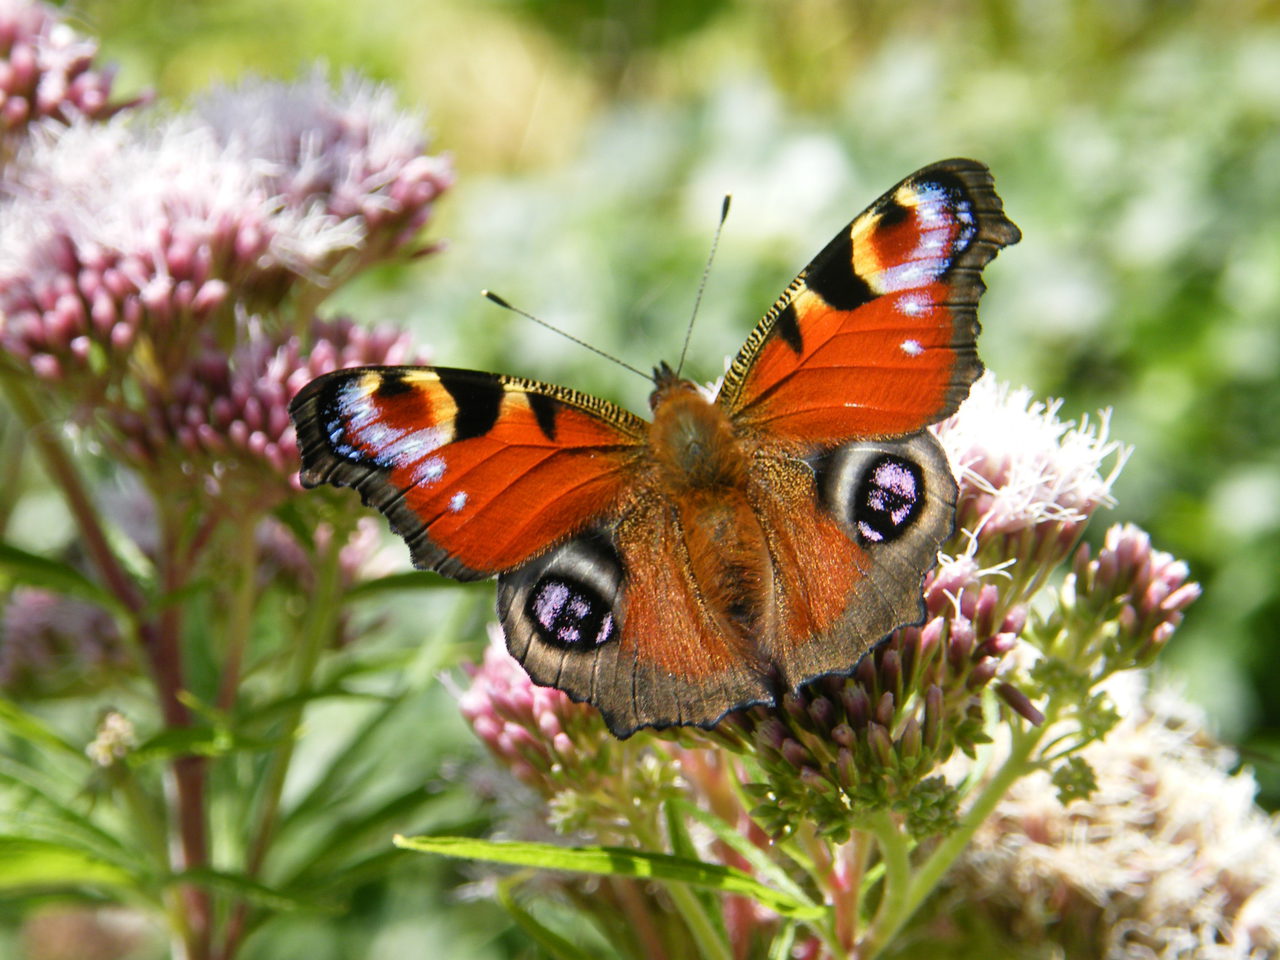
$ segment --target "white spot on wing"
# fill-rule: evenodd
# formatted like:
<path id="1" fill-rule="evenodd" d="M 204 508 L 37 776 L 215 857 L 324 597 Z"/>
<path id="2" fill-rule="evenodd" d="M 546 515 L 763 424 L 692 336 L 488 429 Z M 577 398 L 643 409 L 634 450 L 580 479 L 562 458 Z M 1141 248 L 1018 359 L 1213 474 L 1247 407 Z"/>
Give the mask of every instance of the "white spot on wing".
<path id="1" fill-rule="evenodd" d="M 881 270 L 875 277 L 875 286 L 879 292 L 885 293 L 911 289 L 927 285 L 936 279 L 949 265 L 946 257 L 930 257 L 909 260 L 901 264 Z M 916 254 L 921 252 L 917 247 Z"/>
<path id="2" fill-rule="evenodd" d="M 433 483 L 439 480 L 444 474 L 446 470 L 446 461 L 440 456 L 431 456 L 418 463 L 414 470 L 413 478 L 416 483 Z"/>
<path id="3" fill-rule="evenodd" d="M 466 505 L 469 497 L 465 491 L 459 491 L 451 497 L 448 506 L 449 510 L 454 513 L 460 512 Z"/>
<path id="4" fill-rule="evenodd" d="M 363 443 L 374 449 L 383 449 L 403 437 L 405 429 L 394 428 L 386 424 L 374 422 L 360 429 L 360 438 Z"/>
<path id="5" fill-rule="evenodd" d="M 381 466 L 391 468 L 409 466 L 450 441 L 451 427 L 444 425 L 414 430 L 392 427 L 381 420 L 382 412 L 373 398 L 376 381 L 354 380 L 343 387 L 337 398 L 337 404 L 341 417 L 331 426 L 330 436 L 339 452 L 355 459 L 369 459 L 368 450 L 373 453 L 372 460 Z M 359 449 L 339 442 L 343 433 L 359 445 Z"/>
<path id="6" fill-rule="evenodd" d="M 896 307 L 899 312 L 907 316 L 916 317 L 928 312 L 933 306 L 933 302 L 926 294 L 916 292 L 904 295 L 898 298 L 896 302 Z"/>
<path id="7" fill-rule="evenodd" d="M 451 438 L 451 429 L 445 425 L 410 432 L 382 448 L 378 460 L 388 466 L 402 467 L 407 466 L 421 459 L 448 442 Z"/>
<path id="8" fill-rule="evenodd" d="M 924 352 L 924 348 L 917 339 L 906 339 L 900 345 L 900 349 L 907 355 L 913 357 L 918 356 Z"/>

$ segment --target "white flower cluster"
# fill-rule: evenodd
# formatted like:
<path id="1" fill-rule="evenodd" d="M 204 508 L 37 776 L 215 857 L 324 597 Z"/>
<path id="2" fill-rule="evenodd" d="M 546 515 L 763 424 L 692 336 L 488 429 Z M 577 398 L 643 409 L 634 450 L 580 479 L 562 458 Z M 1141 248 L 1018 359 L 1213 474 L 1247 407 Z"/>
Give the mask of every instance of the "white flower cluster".
<path id="1" fill-rule="evenodd" d="M 1225 960 L 1276 956 L 1280 949 L 1280 824 L 1255 806 L 1256 782 L 1248 770 L 1231 773 L 1235 757 L 1206 734 L 1200 713 L 1169 692 L 1146 693 L 1141 675 L 1127 674 L 1114 677 L 1107 687 L 1126 719 L 1104 739 L 1085 748 L 1082 755 L 1094 769 L 1099 787 L 1091 797 L 1062 807 L 1046 772 L 1019 779 L 979 831 L 953 876 L 953 885 L 975 903 L 994 903 L 1025 919 L 1026 929 L 1044 931 L 1046 919 L 1057 918 L 1062 927 L 1095 931 L 1098 957 Z"/>
<path id="2" fill-rule="evenodd" d="M 98 726 L 95 738 L 85 748 L 86 755 L 98 766 L 107 767 L 126 756 L 137 744 L 137 738 L 133 722 L 119 712 L 113 710 L 107 712 L 102 718 Z"/>
<path id="3" fill-rule="evenodd" d="M 1099 504 L 1111 504 L 1110 489 L 1128 457 L 1130 449 L 1108 437 L 1108 411 L 1103 411 L 1095 425 L 1085 417 L 1078 423 L 1058 420 L 1061 400 L 1039 401 L 1027 387 L 1014 389 L 988 372 L 972 386 L 968 398 L 953 416 L 934 427 L 960 480 L 979 494 L 978 513 L 982 527 L 993 531 L 1024 528 L 1041 522 L 1072 523 L 1084 520 Z"/>

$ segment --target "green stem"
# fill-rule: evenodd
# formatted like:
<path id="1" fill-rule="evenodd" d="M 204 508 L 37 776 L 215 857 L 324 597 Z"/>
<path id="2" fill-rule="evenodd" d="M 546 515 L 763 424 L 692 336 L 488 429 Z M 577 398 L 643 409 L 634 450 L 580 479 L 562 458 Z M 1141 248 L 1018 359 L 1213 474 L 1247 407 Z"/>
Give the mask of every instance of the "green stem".
<path id="1" fill-rule="evenodd" d="M 22 478 L 24 433 L 18 428 L 16 422 L 0 417 L 0 538 L 4 535 L 18 498 L 18 490 Z"/>
<path id="2" fill-rule="evenodd" d="M 302 629 L 302 637 L 289 684 L 296 695 L 295 705 L 286 712 L 281 743 L 271 758 L 262 795 L 261 808 L 247 858 L 245 874 L 253 879 L 260 874 L 278 823 L 283 791 L 306 701 L 303 694 L 310 687 L 321 653 L 334 634 L 340 609 L 341 585 L 340 549 L 344 541 L 344 535 L 335 529 L 331 541 L 321 555 L 312 597 Z M 247 928 L 248 904 L 243 901 L 237 904 L 227 922 L 225 937 L 217 955 L 222 960 L 233 957 Z"/>
<path id="3" fill-rule="evenodd" d="M 253 530 L 247 530 L 239 539 L 237 555 L 235 559 L 238 580 L 232 598 L 227 624 L 227 642 L 220 686 L 216 702 L 217 708 L 229 712 L 234 705 L 241 676 L 244 655 L 252 631 L 254 604 L 256 597 L 257 545 Z"/>
<path id="4" fill-rule="evenodd" d="M 714 923 L 708 915 L 702 902 L 687 885 L 679 883 L 667 884 L 667 891 L 690 933 L 693 941 L 697 948 L 697 955 L 708 960 L 734 960 L 730 946 L 721 936 Z"/>
<path id="5" fill-rule="evenodd" d="M 171 869 L 166 832 L 166 812 L 164 808 L 153 803 L 141 788 L 133 770 L 122 764 L 116 768 L 119 772 L 116 785 L 141 846 L 148 851 L 158 875 L 165 876 Z M 192 935 L 182 891 L 170 883 L 166 883 L 159 894 L 174 942 L 175 955 L 181 955 Z"/>
<path id="6" fill-rule="evenodd" d="M 278 813 L 284 783 L 296 744 L 296 736 L 305 706 L 304 693 L 311 685 L 315 669 L 323 649 L 333 636 L 339 608 L 336 600 L 341 595 L 339 558 L 342 539 L 336 534 L 322 557 L 315 585 L 315 591 L 302 632 L 302 642 L 295 660 L 290 686 L 297 695 L 295 703 L 286 714 L 283 739 L 273 758 L 267 781 L 263 812 L 248 866 L 249 876 L 255 876 L 261 868 Z"/>
<path id="7" fill-rule="evenodd" d="M 878 810 L 866 819 L 867 830 L 876 838 L 885 869 L 880 906 L 859 947 L 858 957 L 868 960 L 875 956 L 890 942 L 911 913 L 912 875 L 909 855 L 910 843 L 902 829 L 887 810 Z"/>
<path id="8" fill-rule="evenodd" d="M 0 374 L 0 384 L 10 405 L 24 426 L 48 473 L 60 489 L 78 528 L 82 545 L 108 588 L 135 616 L 143 609 L 144 602 L 140 589 L 120 563 L 112 550 L 95 506 L 78 470 L 22 378 L 13 374 Z"/>
<path id="9" fill-rule="evenodd" d="M 1053 722 L 1051 717 L 1041 727 L 1013 728 L 1009 754 L 980 792 L 961 819 L 956 829 L 949 833 L 911 875 L 908 889 L 891 912 L 881 910 L 860 954 L 863 960 L 870 960 L 888 945 L 923 902 L 933 891 L 954 862 L 965 849 L 981 825 L 992 813 L 1013 783 L 1026 774 L 1031 762 L 1030 758 L 1041 738 L 1043 731 Z"/>
<path id="10" fill-rule="evenodd" d="M 668 883 L 666 889 L 691 936 L 693 942 L 697 948 L 697 955 L 705 960 L 734 960 L 730 945 L 724 938 L 707 912 L 704 903 L 688 885 L 681 883 Z M 633 820 L 632 829 L 642 848 L 657 851 L 664 849 L 656 830 L 647 822 L 643 823 Z"/>

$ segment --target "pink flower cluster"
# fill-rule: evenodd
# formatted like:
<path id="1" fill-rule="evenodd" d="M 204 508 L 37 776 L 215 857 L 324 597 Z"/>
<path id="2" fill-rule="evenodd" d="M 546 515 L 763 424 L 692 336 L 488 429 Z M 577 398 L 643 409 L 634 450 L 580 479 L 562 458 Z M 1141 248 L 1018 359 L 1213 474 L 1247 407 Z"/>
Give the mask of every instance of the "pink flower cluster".
<path id="1" fill-rule="evenodd" d="M 390 91 L 349 76 L 335 90 L 318 70 L 296 84 L 256 81 L 209 94 L 191 112 L 158 118 L 138 111 L 100 122 L 79 114 L 32 129 L 4 173 L 8 193 L 0 202 L 0 362 L 47 385 L 71 415 L 95 431 L 104 426 L 103 445 L 139 469 L 166 463 L 217 491 L 248 464 L 263 464 L 270 476 L 296 484 L 297 452 L 286 404 L 307 380 L 336 367 L 413 361 L 405 338 L 389 330 L 363 331 L 347 320 L 317 321 L 313 310 L 341 283 L 375 262 L 429 252 L 418 239 L 437 198 L 453 181 L 449 158 L 430 154 L 420 119 L 397 108 Z M 50 15 L 41 7 L 22 7 L 24 22 Z"/>
<path id="2" fill-rule="evenodd" d="M 459 708 L 474 730 L 503 766 L 524 782 L 550 797 L 562 786 L 561 781 L 576 782 L 583 771 L 596 766 L 601 752 L 600 717 L 593 707 L 575 703 L 557 689 L 534 685 L 518 662 L 507 653 L 500 631 L 495 628 L 481 664 L 470 669 L 471 685 L 459 695 Z"/>
<path id="3" fill-rule="evenodd" d="M 195 111 L 231 153 L 240 154 L 264 166 L 264 180 L 272 197 L 280 198 L 286 208 L 301 210 L 317 207 L 335 220 L 357 222 L 363 232 L 365 258 L 381 259 L 401 251 L 416 238 L 429 216 L 432 201 L 451 184 L 453 176 L 449 157 L 427 154 L 420 121 L 398 107 L 390 90 L 351 73 L 344 77 L 336 90 L 332 91 L 321 68 L 293 84 L 254 80 L 232 89 L 214 91 L 196 104 Z"/>
<path id="4" fill-rule="evenodd" d="M 317 301 L 358 267 L 400 252 L 429 216 L 434 199 L 451 181 L 446 159 L 425 155 L 423 139 L 411 140 L 395 125 L 383 140 L 370 134 L 345 150 L 347 179 L 311 177 L 309 191 L 280 192 L 287 171 L 304 176 L 285 161 L 310 164 L 309 156 L 281 157 L 269 147 L 207 126 L 196 116 L 180 116 L 148 128 L 118 119 L 107 124 L 76 123 L 35 135 L 8 174 L 15 196 L 4 206 L 0 245 L 0 348 L 40 377 L 51 380 L 74 375 L 85 385 L 140 372 L 132 360 L 143 343 L 153 380 L 180 366 L 209 326 L 220 343 L 239 311 L 264 314 L 278 310 L 287 297 Z M 336 102 L 330 129 L 313 130 L 313 140 L 324 144 L 346 128 Z M 322 92 L 313 84 L 305 89 L 307 102 L 323 103 Z M 256 101 L 247 89 L 241 115 L 251 116 Z"/>
<path id="5" fill-rule="evenodd" d="M 1110 487 L 1126 454 L 1098 428 L 1060 423 L 1054 406 L 985 379 L 953 418 L 936 428 L 959 474 L 958 531 L 924 585 L 925 622 L 899 629 L 857 663 L 849 676 L 824 677 L 785 695 L 775 707 L 753 707 L 731 714 L 712 731 L 673 730 L 615 741 L 593 710 L 552 689 L 536 687 L 495 638 L 460 698 L 461 711 L 498 763 L 534 789 L 546 805 L 543 815 L 561 831 L 650 849 L 665 834 L 661 812 L 668 797 L 695 805 L 747 839 L 761 858 L 797 848 L 832 915 L 842 950 L 855 945 L 870 852 L 884 841 L 868 824 L 886 815 L 912 842 L 956 830 L 965 814 L 966 787 L 948 772 L 993 739 L 991 694 L 1002 702 L 1001 721 L 1033 743 L 1052 718 L 1076 709 L 1078 739 L 1100 736 L 1112 714 L 1090 684 L 1151 660 L 1198 592 L 1183 564 L 1151 548 L 1148 537 L 1130 526 L 1113 528 L 1097 555 L 1082 547 L 1050 612 L 1040 610 L 1051 574 L 1073 554 L 1089 516 L 1110 498 Z M 732 950 L 744 956 L 784 929 L 779 918 L 744 898 L 720 898 Z M 718 838 L 702 838 L 698 857 L 752 872 L 752 859 Z M 1067 762 L 1055 771 L 1055 783 L 1086 795 L 1087 764 Z M 801 932 L 793 942 L 793 956 L 833 957 L 830 941 Z M 646 898 L 655 930 L 674 921 L 659 899 Z M 1072 694 L 1084 698 L 1078 705 L 1057 701 Z"/>
<path id="6" fill-rule="evenodd" d="M 1094 557 L 1087 545 L 1080 548 L 1073 561 L 1069 587 L 1075 601 L 1075 616 L 1114 619 L 1117 624 L 1113 644 L 1125 648 L 1141 664 L 1148 664 L 1168 642 L 1186 610 L 1201 594 L 1200 584 L 1189 581 L 1190 572 L 1186 563 L 1165 552 L 1153 549 L 1148 533 L 1131 524 L 1115 525 L 1107 531 L 1103 545 Z"/>
<path id="7" fill-rule="evenodd" d="M 44 117 L 66 122 L 76 116 L 104 118 L 122 107 L 109 103 L 113 78 L 112 71 L 94 69 L 93 62 L 97 52 L 97 42 L 79 36 L 63 22 L 55 8 L 28 0 L 0 0 L 0 129 L 9 135 Z"/>
<path id="8" fill-rule="evenodd" d="M 280 479 L 297 490 L 298 449 L 288 411 L 289 400 L 311 379 L 332 370 L 359 365 L 423 362 L 426 358 L 413 352 L 408 334 L 391 328 L 363 327 L 346 318 L 312 322 L 303 335 L 270 334 L 259 317 L 244 318 L 238 345 L 228 352 L 206 336 L 183 368 L 163 385 L 144 385 L 144 404 L 138 409 L 121 405 L 106 411 L 125 459 L 138 466 L 187 463 L 218 464 L 208 475 L 208 483 L 226 483 L 233 465 L 263 464 Z"/>
<path id="9" fill-rule="evenodd" d="M 34 587 L 16 587 L 0 613 L 0 690 L 21 690 L 28 696 L 37 690 L 49 693 L 62 693 L 64 688 L 83 682 L 86 675 L 123 667 L 130 661 L 125 642 L 112 618 L 99 607 Z"/>

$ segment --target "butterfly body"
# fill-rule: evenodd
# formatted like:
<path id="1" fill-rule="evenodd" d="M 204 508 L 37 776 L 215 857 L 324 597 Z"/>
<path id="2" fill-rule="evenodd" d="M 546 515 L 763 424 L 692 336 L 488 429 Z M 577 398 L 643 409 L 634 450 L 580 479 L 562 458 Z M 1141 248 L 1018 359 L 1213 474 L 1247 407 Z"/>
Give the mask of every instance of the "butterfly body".
<path id="1" fill-rule="evenodd" d="M 534 679 L 599 706 L 613 732 L 623 737 L 642 726 L 711 725 L 733 708 L 776 701 L 781 693 L 824 673 L 846 672 L 888 632 L 923 615 L 920 584 L 952 526 L 956 488 L 944 452 L 924 427 L 952 413 L 982 369 L 975 348 L 981 267 L 1019 234 L 1004 216 L 985 166 L 955 159 L 923 169 L 889 191 L 834 239 L 787 289 L 748 338 L 714 399 L 663 364 L 655 370 L 650 422 L 595 397 L 521 378 L 445 368 L 362 368 L 326 374 L 303 389 L 291 406 L 303 457 L 303 484 L 353 486 L 405 537 L 416 565 L 463 580 L 498 575 L 498 609 L 510 649 Z"/>

